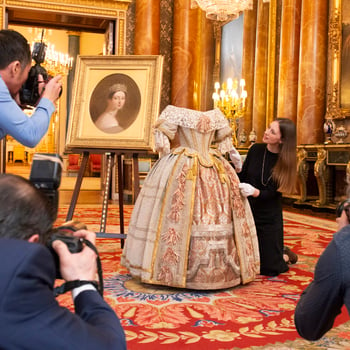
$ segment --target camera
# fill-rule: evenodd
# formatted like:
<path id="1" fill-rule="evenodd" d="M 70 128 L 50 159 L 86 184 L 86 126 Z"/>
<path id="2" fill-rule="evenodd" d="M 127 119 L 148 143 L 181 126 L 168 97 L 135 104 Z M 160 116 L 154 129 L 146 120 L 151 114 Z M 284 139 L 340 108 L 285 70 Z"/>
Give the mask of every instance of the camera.
<path id="1" fill-rule="evenodd" d="M 43 193 L 52 209 L 52 212 L 55 217 L 58 210 L 58 200 L 59 194 L 58 189 L 60 185 L 63 165 L 62 157 L 58 154 L 42 153 L 35 153 L 30 173 L 29 180 L 37 189 Z M 71 253 L 79 253 L 83 248 L 83 241 L 78 237 L 73 236 L 74 232 L 81 229 L 86 229 L 85 225 L 76 221 L 69 221 L 52 231 L 48 239 L 45 243 L 54 257 L 56 269 L 56 278 L 62 279 L 59 269 L 59 259 L 56 253 L 52 247 L 52 242 L 58 239 L 65 243 Z"/>
<path id="2" fill-rule="evenodd" d="M 83 247 L 83 239 L 72 235 L 76 231 L 86 227 L 84 224 L 82 227 L 80 223 L 76 223 L 72 224 L 69 222 L 59 227 L 52 232 L 47 241 L 46 244 L 52 254 L 54 258 L 56 271 L 56 279 L 62 279 L 59 267 L 60 265 L 58 256 L 54 249 L 53 250 L 52 243 L 56 240 L 60 240 L 67 245 L 68 249 L 71 253 L 78 253 L 82 251 Z"/>
<path id="3" fill-rule="evenodd" d="M 350 199 L 347 199 L 338 204 L 338 205 L 336 209 L 336 217 L 339 218 L 342 214 L 343 211 L 345 211 L 347 217 L 349 222 L 350 222 Z"/>
<path id="4" fill-rule="evenodd" d="M 35 153 L 34 155 L 29 178 L 30 182 L 46 196 L 52 208 L 53 213 L 55 216 L 58 210 L 59 194 L 58 188 L 60 187 L 62 172 L 63 165 L 63 161 L 62 157 L 58 154 L 44 153 Z"/>
<path id="5" fill-rule="evenodd" d="M 35 107 L 38 103 L 41 97 L 42 92 L 43 91 L 39 92 L 39 83 L 47 83 L 53 76 L 49 75 L 45 68 L 40 65 L 45 61 L 47 46 L 43 41 L 43 39 L 39 42 L 35 42 L 33 47 L 32 54 L 32 58 L 35 63 L 30 69 L 27 80 L 23 85 L 20 91 L 20 102 L 22 106 L 30 106 Z M 39 75 L 43 76 L 39 80 Z M 62 89 L 61 88 L 60 97 L 62 93 Z"/>

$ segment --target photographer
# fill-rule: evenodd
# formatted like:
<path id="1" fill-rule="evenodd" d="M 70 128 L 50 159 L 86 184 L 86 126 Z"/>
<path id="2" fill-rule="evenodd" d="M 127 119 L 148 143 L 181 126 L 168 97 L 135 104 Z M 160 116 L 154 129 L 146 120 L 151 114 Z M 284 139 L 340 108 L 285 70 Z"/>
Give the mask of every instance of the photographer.
<path id="1" fill-rule="evenodd" d="M 75 309 L 75 314 L 60 306 L 54 296 L 54 285 L 56 274 L 53 255 L 45 245 L 50 235 L 57 213 L 53 211 L 45 195 L 26 179 L 12 174 L 0 174 L 0 268 L 1 272 L 0 293 L 0 348 L 9 350 L 14 349 L 38 349 L 63 350 L 76 349 L 93 350 L 126 349 L 126 342 L 124 333 L 119 320 L 115 313 L 104 300 L 93 285 L 89 282 L 72 290 Z M 62 241 L 56 240 L 51 245 L 59 257 L 61 275 L 67 281 L 83 280 L 92 281 L 96 279 L 96 253 L 85 244 L 80 252 L 72 254 Z M 88 240 L 93 244 L 95 243 L 95 233 L 80 229 L 73 234 Z"/>
<path id="2" fill-rule="evenodd" d="M 350 313 L 350 309 L 350 248 L 350 198 L 339 204 L 336 212 L 337 216 L 338 232 L 334 234 L 333 238 L 320 257 L 315 268 L 314 279 L 301 295 L 295 311 L 295 322 L 296 328 L 300 336 L 308 340 L 316 340 L 320 338 L 333 327 L 334 320 L 340 313 L 344 304 Z M 348 194 L 350 189 L 349 185 Z"/>
<path id="3" fill-rule="evenodd" d="M 11 30 L 0 30 L 0 131 L 0 140 L 8 134 L 25 146 L 30 147 L 35 147 L 40 141 L 47 131 L 49 126 L 51 116 L 55 110 L 54 104 L 59 97 L 61 90 L 61 76 L 57 76 L 53 78 L 46 84 L 43 80 L 43 76 L 39 75 L 40 82 L 37 87 L 42 96 L 32 116 L 28 117 L 21 109 L 20 95 L 20 91 L 28 76 L 32 62 L 30 47 L 26 39 L 18 32 Z"/>

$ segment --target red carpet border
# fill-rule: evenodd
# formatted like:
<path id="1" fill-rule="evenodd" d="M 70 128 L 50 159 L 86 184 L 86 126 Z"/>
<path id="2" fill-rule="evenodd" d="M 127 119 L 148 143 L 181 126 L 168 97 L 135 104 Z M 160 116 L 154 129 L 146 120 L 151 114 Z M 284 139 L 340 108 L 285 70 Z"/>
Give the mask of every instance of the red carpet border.
<path id="1" fill-rule="evenodd" d="M 130 277 L 126 269 L 120 266 L 121 249 L 119 240 L 98 238 L 97 245 L 101 257 L 104 273 L 105 299 L 117 313 L 124 328 L 130 350 L 157 349 L 216 349 L 220 350 L 253 349 L 350 349 L 350 336 L 347 311 L 343 312 L 336 320 L 336 327 L 318 342 L 309 342 L 299 338 L 294 325 L 294 310 L 300 294 L 312 279 L 314 266 L 318 258 L 332 237 L 335 230 L 335 224 L 330 221 L 286 212 L 284 216 L 285 220 L 285 243 L 294 251 L 299 254 L 299 262 L 292 266 L 288 272 L 272 279 L 261 275 L 253 282 L 247 285 L 220 291 L 204 291 L 182 290 L 141 284 Z M 98 230 L 101 212 L 99 208 L 88 206 L 77 206 L 73 219 L 83 222 L 92 230 Z M 106 233 L 119 227 L 118 206 L 109 207 Z M 69 294 L 58 297 L 59 303 L 72 309 L 71 299 Z M 66 215 L 67 207 L 60 209 L 57 224 L 63 223 Z M 133 207 L 125 206 L 124 217 L 126 227 Z"/>

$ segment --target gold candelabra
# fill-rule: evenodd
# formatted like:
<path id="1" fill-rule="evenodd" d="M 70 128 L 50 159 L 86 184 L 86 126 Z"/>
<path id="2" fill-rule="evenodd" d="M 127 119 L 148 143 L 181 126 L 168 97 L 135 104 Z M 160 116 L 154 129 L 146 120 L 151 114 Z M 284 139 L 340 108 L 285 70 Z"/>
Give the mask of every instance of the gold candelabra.
<path id="1" fill-rule="evenodd" d="M 214 108 L 219 108 L 228 120 L 231 128 L 232 128 L 232 141 L 234 146 L 237 146 L 238 142 L 237 143 L 238 120 L 245 115 L 246 108 L 246 104 L 247 92 L 245 89 L 245 80 L 241 78 L 239 83 L 240 89 L 240 95 L 238 89 L 238 83 L 237 79 L 228 78 L 226 83 L 223 83 L 220 90 L 220 83 L 216 82 L 214 86 L 215 90 L 212 96 L 214 103 Z"/>
<path id="2" fill-rule="evenodd" d="M 73 65 L 73 57 L 70 57 L 68 54 L 56 51 L 54 44 L 47 43 L 46 54 L 45 61 L 41 64 L 47 71 L 50 75 L 54 76 L 59 74 L 63 76 L 67 76 Z"/>

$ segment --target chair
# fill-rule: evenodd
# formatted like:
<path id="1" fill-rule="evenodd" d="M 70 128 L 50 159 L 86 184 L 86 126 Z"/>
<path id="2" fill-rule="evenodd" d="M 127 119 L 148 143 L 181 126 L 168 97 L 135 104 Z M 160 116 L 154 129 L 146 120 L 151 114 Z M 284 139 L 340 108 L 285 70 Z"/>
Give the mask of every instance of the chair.
<path id="1" fill-rule="evenodd" d="M 89 163 L 90 173 L 92 176 L 95 175 L 99 175 L 101 171 L 101 167 L 102 155 L 100 154 L 90 154 Z"/>
<path id="2" fill-rule="evenodd" d="M 23 163 L 25 162 L 25 147 L 20 145 L 15 145 L 13 149 L 13 161 L 14 163 L 18 162 Z"/>
<path id="3" fill-rule="evenodd" d="M 80 167 L 80 154 L 69 154 L 68 157 L 68 163 L 67 170 L 68 174 L 72 173 L 76 173 L 79 171 Z"/>

